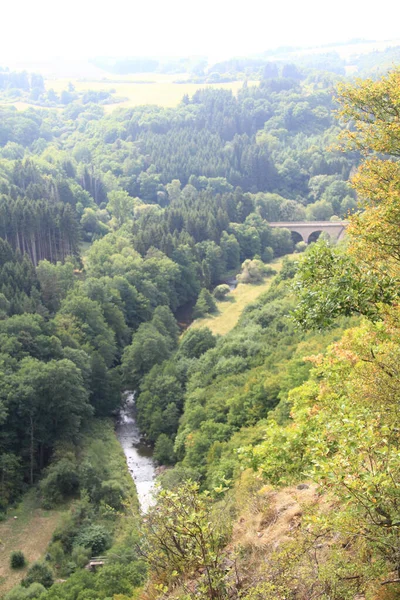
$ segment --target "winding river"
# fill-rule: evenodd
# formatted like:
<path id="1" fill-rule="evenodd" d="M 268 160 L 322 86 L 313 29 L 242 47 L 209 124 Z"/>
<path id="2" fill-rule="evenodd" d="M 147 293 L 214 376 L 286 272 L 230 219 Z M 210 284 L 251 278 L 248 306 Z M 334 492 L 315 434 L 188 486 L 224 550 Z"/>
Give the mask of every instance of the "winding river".
<path id="1" fill-rule="evenodd" d="M 116 427 L 116 434 L 124 452 L 126 457 L 129 470 L 136 487 L 141 510 L 145 513 L 154 502 L 153 494 L 155 483 L 155 466 L 152 458 L 153 450 L 143 442 L 135 417 L 135 411 L 134 394 L 130 393 L 127 397 L 124 406 L 120 412 Z"/>
<path id="2" fill-rule="evenodd" d="M 135 413 L 134 393 L 129 393 L 126 397 L 124 405 L 120 412 L 116 427 L 116 434 L 126 457 L 129 470 L 136 487 L 141 510 L 145 513 L 154 502 L 153 491 L 154 493 L 156 472 L 154 462 L 152 458 L 153 449 L 144 443 L 138 426 L 136 422 Z M 191 302 L 180 309 L 180 313 L 177 318 L 182 330 L 186 329 L 192 321 L 192 315 L 194 302 Z M 231 291 L 234 290 L 237 284 L 236 278 L 232 278 L 223 282 L 229 285 Z"/>

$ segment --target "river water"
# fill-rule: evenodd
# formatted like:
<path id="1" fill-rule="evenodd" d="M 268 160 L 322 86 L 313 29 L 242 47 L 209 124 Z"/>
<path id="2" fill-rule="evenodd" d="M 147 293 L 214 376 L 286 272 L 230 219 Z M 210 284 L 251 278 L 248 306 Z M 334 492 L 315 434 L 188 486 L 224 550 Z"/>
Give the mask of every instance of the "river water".
<path id="1" fill-rule="evenodd" d="M 152 458 L 153 450 L 143 442 L 135 417 L 135 411 L 134 394 L 130 393 L 127 397 L 124 405 L 120 412 L 116 427 L 116 434 L 124 452 L 126 457 L 129 470 L 136 487 L 141 510 L 145 513 L 154 502 L 153 494 L 155 485 L 155 466 Z"/>
<path id="2" fill-rule="evenodd" d="M 126 397 L 123 408 L 121 409 L 116 426 L 116 435 L 125 454 L 129 470 L 136 487 L 141 510 L 145 513 L 154 502 L 155 477 L 156 477 L 155 465 L 152 457 L 153 449 L 144 443 L 138 426 L 136 422 L 135 411 L 134 393 L 129 393 Z M 185 330 L 192 321 L 192 315 L 194 302 L 190 302 L 179 309 L 180 313 L 176 315 L 179 324 L 182 330 Z M 237 284 L 236 278 L 232 278 L 223 282 L 229 285 L 231 291 L 234 290 Z"/>

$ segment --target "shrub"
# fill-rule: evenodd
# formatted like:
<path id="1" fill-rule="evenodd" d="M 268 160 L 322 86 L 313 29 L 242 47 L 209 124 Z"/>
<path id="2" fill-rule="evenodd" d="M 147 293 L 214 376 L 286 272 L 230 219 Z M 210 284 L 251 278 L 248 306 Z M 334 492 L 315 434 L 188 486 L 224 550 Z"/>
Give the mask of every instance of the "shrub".
<path id="1" fill-rule="evenodd" d="M 307 249 L 307 245 L 306 242 L 302 241 L 299 241 L 295 246 L 295 248 L 296 252 L 300 253 L 305 251 Z"/>
<path id="2" fill-rule="evenodd" d="M 23 568 L 26 564 L 26 560 L 24 555 L 23 552 L 18 550 L 11 553 L 10 560 L 10 565 L 12 569 L 16 569 Z"/>
<path id="3" fill-rule="evenodd" d="M 113 480 L 102 481 L 101 488 L 101 494 L 103 502 L 109 506 L 116 510 L 121 510 L 123 507 L 123 501 L 126 495 L 123 487 L 119 481 Z"/>
<path id="4" fill-rule="evenodd" d="M 216 287 L 213 292 L 213 295 L 216 299 L 221 301 L 225 299 L 226 295 L 230 292 L 230 287 L 226 284 L 221 284 Z"/>
<path id="5" fill-rule="evenodd" d="M 72 452 L 68 454 L 53 464 L 48 468 L 46 477 L 40 482 L 40 488 L 43 498 L 43 506 L 50 508 L 55 504 L 62 501 L 64 498 L 75 494 L 79 487 L 79 476 L 78 476 L 76 460 Z"/>
<path id="6" fill-rule="evenodd" d="M 83 529 L 78 535 L 76 539 L 76 544 L 86 548 L 90 548 L 93 555 L 101 554 L 102 552 L 110 547 L 111 543 L 111 538 L 110 534 L 106 528 L 100 525 L 95 525 L 93 524 Z"/>
<path id="7" fill-rule="evenodd" d="M 123 594 L 123 597 L 131 597 L 134 587 L 138 587 L 144 582 L 146 571 L 144 562 L 140 561 L 134 561 L 129 564 L 111 563 L 105 565 L 99 573 L 96 579 L 96 588 L 108 597 L 112 597 L 116 598 Z"/>
<path id="8" fill-rule="evenodd" d="M 88 562 L 90 558 L 90 549 L 82 547 L 83 546 L 76 546 L 73 550 L 71 556 L 71 558 L 73 562 L 76 566 L 78 568 L 83 568 Z"/>
<path id="9" fill-rule="evenodd" d="M 33 600 L 39 598 L 46 590 L 46 588 L 40 583 L 36 582 L 32 584 L 26 589 L 25 595 L 25 599 L 28 600 Z"/>
<path id="10" fill-rule="evenodd" d="M 241 283 L 247 284 L 252 283 L 258 283 L 262 281 L 264 277 L 265 273 L 265 266 L 260 260 L 254 259 L 253 260 L 247 259 L 242 265 L 242 270 L 241 274 L 237 275 L 237 280 Z"/>
<path id="11" fill-rule="evenodd" d="M 264 263 L 267 263 L 271 261 L 274 257 L 274 252 L 272 248 L 268 246 L 269 247 L 265 247 L 262 253 L 262 257 L 261 257 Z"/>
<path id="12" fill-rule="evenodd" d="M 19 586 L 13 588 L 4 598 L 4 600 L 34 600 L 40 597 L 46 590 L 44 586 L 39 583 L 34 583 L 27 588 Z"/>
<path id="13" fill-rule="evenodd" d="M 38 583 L 42 585 L 46 588 L 48 588 L 52 586 L 54 582 L 53 573 L 49 566 L 44 563 L 36 562 L 30 567 L 26 576 L 21 582 L 22 586 L 27 587 L 34 583 Z"/>

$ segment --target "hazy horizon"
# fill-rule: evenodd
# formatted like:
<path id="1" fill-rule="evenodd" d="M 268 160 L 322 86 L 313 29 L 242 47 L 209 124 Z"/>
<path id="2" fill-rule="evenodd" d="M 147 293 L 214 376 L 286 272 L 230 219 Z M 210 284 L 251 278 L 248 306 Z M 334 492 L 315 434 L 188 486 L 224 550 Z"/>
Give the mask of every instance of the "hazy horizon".
<path id="1" fill-rule="evenodd" d="M 0 66 L 6 66 L 17 62 L 50 61 L 56 59 L 80 60 L 101 56 L 182 56 L 205 55 L 217 60 L 234 56 L 254 54 L 282 46 L 310 46 L 344 42 L 354 39 L 390 40 L 400 37 L 398 22 L 400 7 L 396 6 L 390 12 L 390 20 L 386 11 L 370 13 L 361 0 L 351 3 L 339 0 L 322 13 L 320 1 L 307 0 L 301 3 L 292 0 L 271 6 L 264 6 L 255 0 L 248 0 L 244 8 L 234 8 L 225 0 L 216 3 L 208 0 L 190 5 L 182 0 L 172 0 L 168 3 L 158 0 L 138 7 L 124 0 L 115 0 L 112 6 L 96 4 L 91 0 L 84 3 L 73 0 L 67 5 L 48 0 L 38 0 L 34 3 L 24 0 L 17 4 L 3 7 L 4 22 L 11 26 L 4 28 L 0 42 Z"/>

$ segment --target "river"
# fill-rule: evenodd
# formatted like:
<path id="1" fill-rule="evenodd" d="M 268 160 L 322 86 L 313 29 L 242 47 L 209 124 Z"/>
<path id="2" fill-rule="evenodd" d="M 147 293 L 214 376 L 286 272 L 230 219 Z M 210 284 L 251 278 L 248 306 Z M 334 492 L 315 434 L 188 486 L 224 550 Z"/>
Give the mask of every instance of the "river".
<path id="1" fill-rule="evenodd" d="M 135 417 L 134 393 L 130 393 L 127 397 L 124 405 L 120 412 L 116 427 L 116 434 L 126 457 L 129 470 L 136 487 L 141 510 L 145 513 L 154 502 L 153 494 L 155 485 L 155 466 L 152 457 L 153 449 L 144 443 L 139 430 Z"/>

